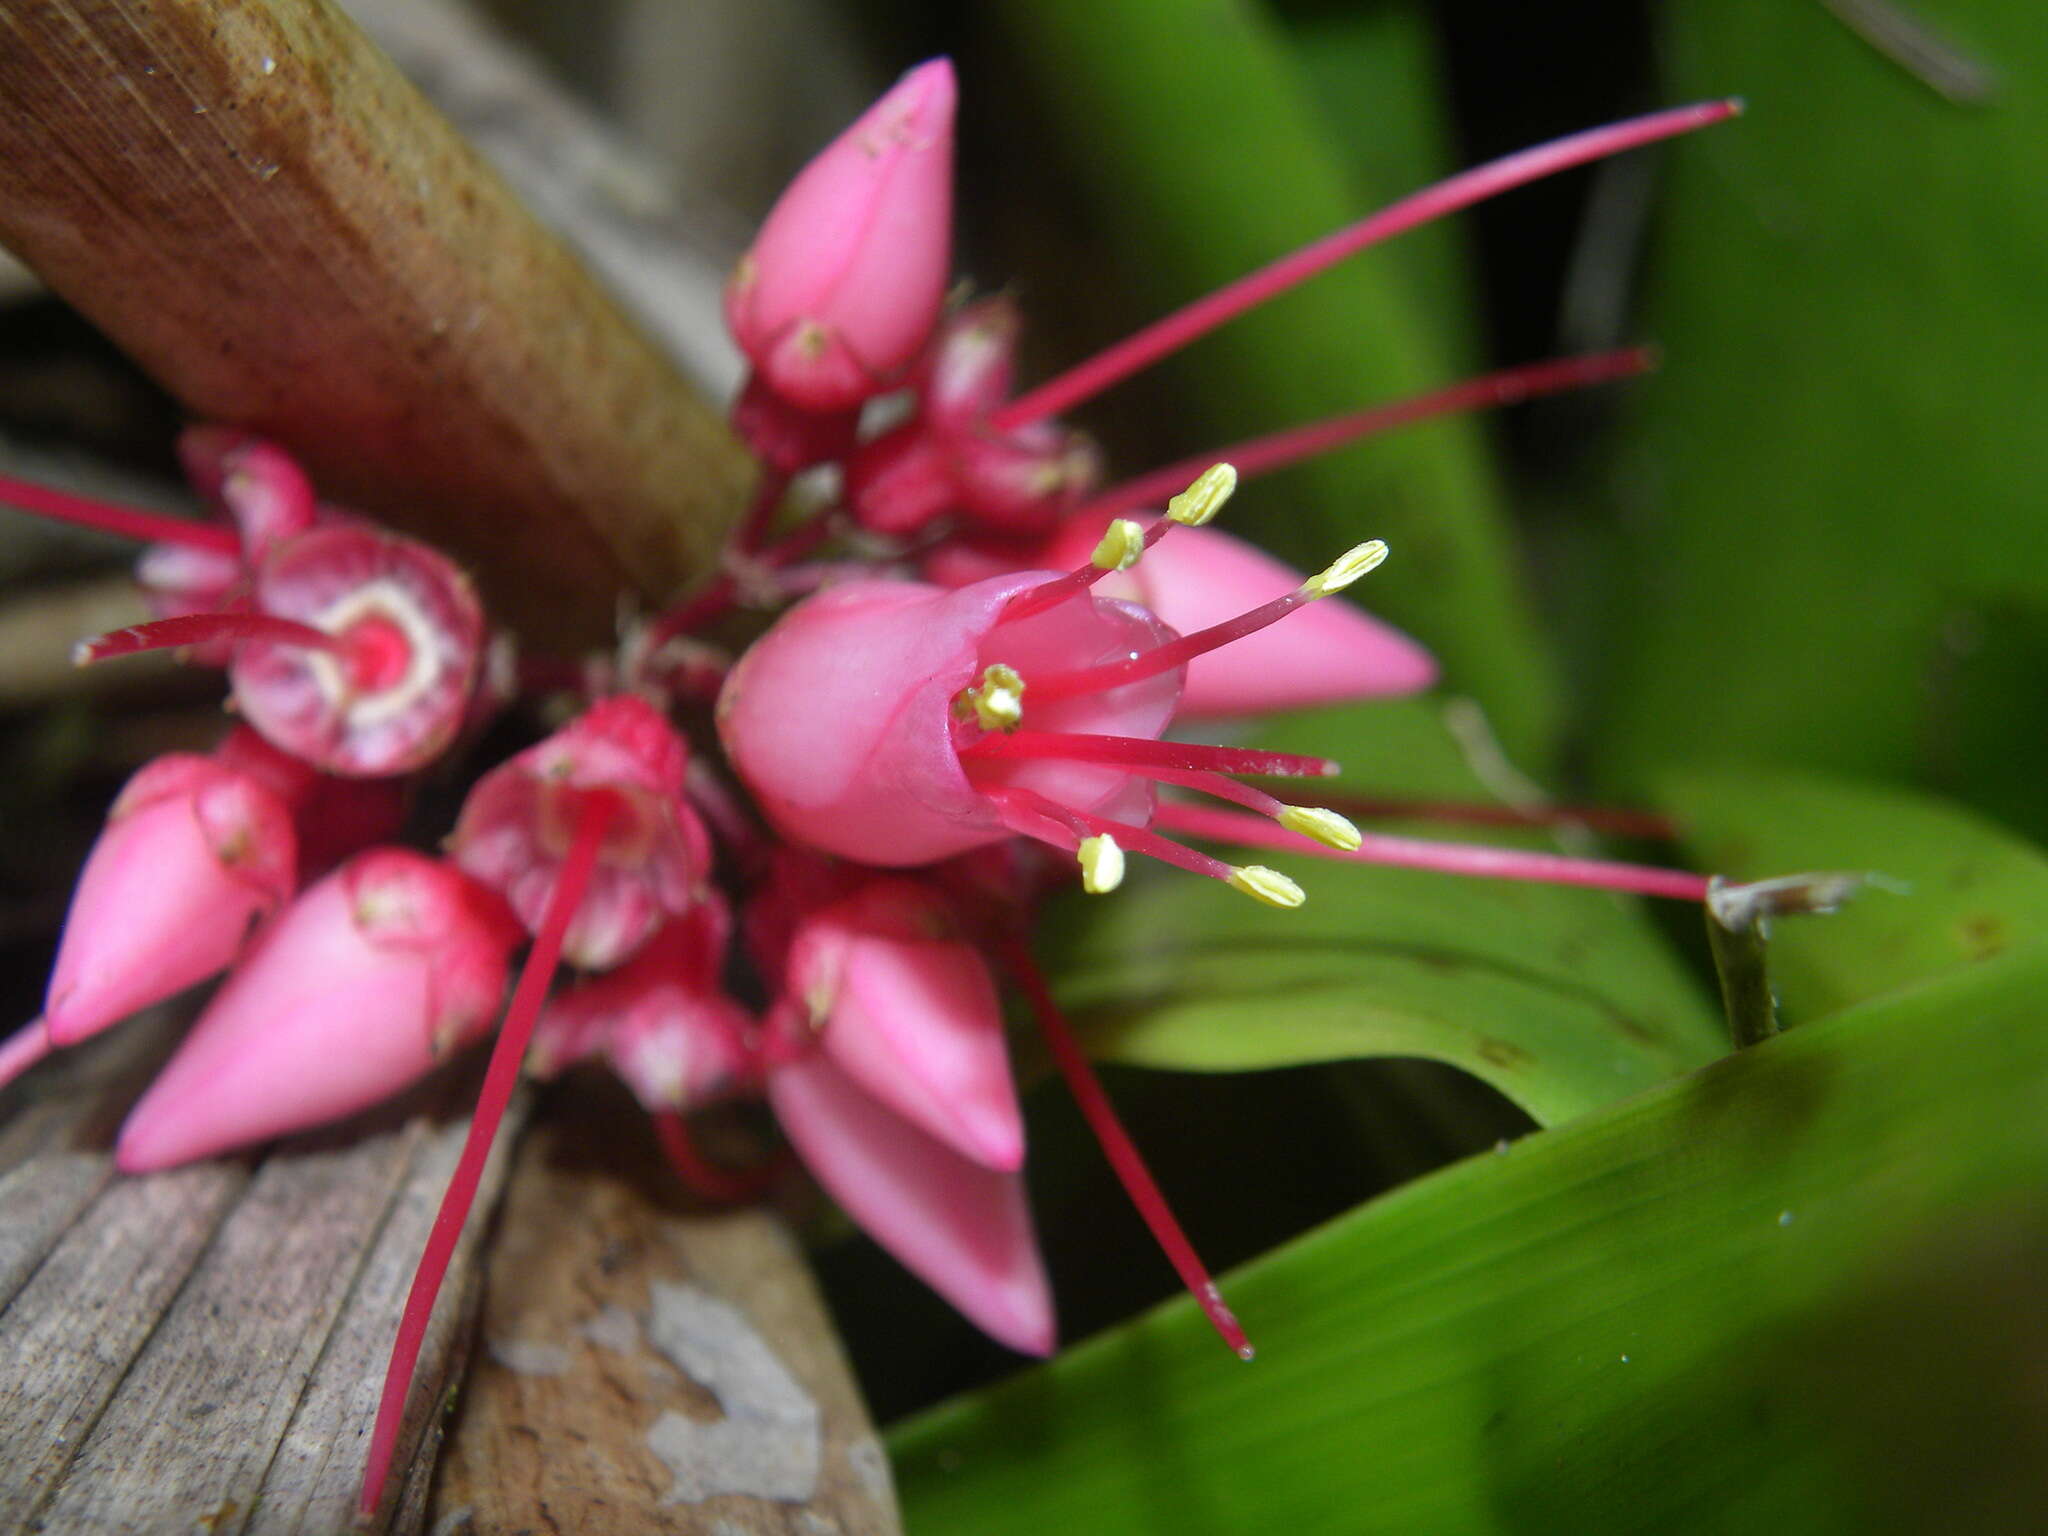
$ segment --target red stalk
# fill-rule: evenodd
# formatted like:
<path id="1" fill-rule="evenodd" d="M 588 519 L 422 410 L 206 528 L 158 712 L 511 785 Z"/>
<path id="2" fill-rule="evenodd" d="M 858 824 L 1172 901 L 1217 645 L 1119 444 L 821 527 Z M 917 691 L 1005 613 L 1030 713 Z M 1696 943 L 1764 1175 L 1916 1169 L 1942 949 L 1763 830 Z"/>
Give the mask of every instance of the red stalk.
<path id="1" fill-rule="evenodd" d="M 377 1508 L 396 1448 L 412 1377 L 434 1305 L 477 1190 L 496 1133 L 516 1083 L 546 991 L 552 979 L 569 926 L 584 895 L 618 801 L 611 795 L 589 795 L 579 812 L 575 833 L 493 1050 L 463 1149 L 432 1227 L 401 1317 L 376 1417 L 359 1503 L 365 1518 Z"/>
<path id="2" fill-rule="evenodd" d="M 1579 357 L 1551 360 L 1500 371 L 1413 398 L 1326 419 L 1185 458 L 1103 490 L 1072 514 L 1075 519 L 1101 518 L 1162 504 L 1212 463 L 1230 462 L 1243 481 L 1337 449 L 1359 439 L 1441 416 L 1503 406 L 1643 373 L 1655 366 L 1654 349 L 1638 347 Z"/>
<path id="3" fill-rule="evenodd" d="M 1174 312 L 995 411 L 989 425 L 1000 433 L 1063 413 L 1229 321 L 1374 244 L 1524 184 L 1570 168 L 1723 121 L 1740 111 L 1740 102 L 1727 100 L 1671 109 L 1588 130 L 1515 153 L 1444 180 L 1290 254 Z"/>
<path id="4" fill-rule="evenodd" d="M 173 543 L 239 557 L 242 543 L 234 530 L 225 526 L 113 505 L 17 479 L 0 476 L 0 501 L 33 515 L 144 542 Z"/>
<path id="5" fill-rule="evenodd" d="M 1289 753 L 1109 735 L 1075 734 L 1021 730 L 1007 734 L 992 731 L 961 751 L 963 761 L 986 760 L 1052 759 L 1190 771 L 1320 777 L 1335 774 L 1341 766 L 1332 760 Z"/>
<path id="6" fill-rule="evenodd" d="M 1316 597 L 1306 586 L 1209 628 L 1185 635 L 1124 660 L 1028 680 L 1027 696 L 1041 702 L 1101 692 L 1157 675 L 1263 629 Z"/>
<path id="7" fill-rule="evenodd" d="M 1677 834 L 1671 819 L 1654 812 L 1622 808 L 1568 805 L 1519 806 L 1415 799 L 1393 796 L 1320 796 L 1317 803 L 1355 819 L 1433 820 L 1486 826 L 1531 827 L 1574 825 L 1619 836 L 1671 842 Z"/>
<path id="8" fill-rule="evenodd" d="M 1180 834 L 1247 847 L 1306 853 L 1325 858 L 1473 876 L 1581 886 L 1701 902 L 1708 892 L 1708 877 L 1691 873 L 1612 861 L 1586 860 L 1542 852 L 1432 841 L 1366 833 L 1357 851 L 1335 850 L 1254 815 L 1178 803 L 1161 803 L 1154 822 Z"/>
<path id="9" fill-rule="evenodd" d="M 1033 1010 L 1052 1054 L 1076 1102 L 1133 1203 L 1184 1284 L 1225 1343 L 1244 1361 L 1255 1354 L 1242 1328 L 1178 1222 L 1157 1183 L 1118 1117 L 1072 1030 L 1053 999 L 1040 970 L 1023 944 L 1011 938 L 1002 942 L 1005 956 Z"/>
<path id="10" fill-rule="evenodd" d="M 79 642 L 73 651 L 74 664 L 81 665 L 154 650 L 183 647 L 214 641 L 259 641 L 342 655 L 349 649 L 340 638 L 310 625 L 272 615 L 250 612 L 189 614 L 147 622 Z"/>
<path id="11" fill-rule="evenodd" d="M 1232 866 L 1143 828 L 1068 807 L 1034 791 L 1013 787 L 988 790 L 988 796 L 1006 816 L 1006 823 L 1024 835 L 1039 836 L 1027 826 L 1015 826 L 1009 819 L 1009 812 L 1024 812 L 1020 820 L 1050 819 L 1086 835 L 1111 835 L 1122 848 L 1151 857 L 1195 874 L 1228 882 L 1232 874 Z M 1058 846 L 1067 847 L 1063 839 Z"/>

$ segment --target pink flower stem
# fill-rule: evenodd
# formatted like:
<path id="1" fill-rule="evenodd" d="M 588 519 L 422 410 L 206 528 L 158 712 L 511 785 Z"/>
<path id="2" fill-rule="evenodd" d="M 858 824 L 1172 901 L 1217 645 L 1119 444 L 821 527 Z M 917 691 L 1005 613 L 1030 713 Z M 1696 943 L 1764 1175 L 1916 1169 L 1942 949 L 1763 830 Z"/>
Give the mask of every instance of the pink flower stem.
<path id="1" fill-rule="evenodd" d="M 1636 347 L 1585 356 L 1545 361 L 1496 372 L 1409 399 L 1335 417 L 1190 456 L 1101 491 L 1071 515 L 1078 520 L 1105 518 L 1140 508 L 1161 506 L 1213 463 L 1229 462 L 1243 481 L 1324 454 L 1362 438 L 1426 420 L 1481 409 L 1499 407 L 1648 372 L 1656 365 L 1655 349 Z"/>
<path id="2" fill-rule="evenodd" d="M 1051 759 L 1179 770 L 1290 776 L 1326 776 L 1336 773 L 1340 765 L 1332 760 L 1290 753 L 1108 735 L 1075 734 L 1021 730 L 1011 733 L 989 732 L 961 751 L 963 761 Z"/>
<path id="3" fill-rule="evenodd" d="M 1002 434 L 1065 412 L 1231 320 L 1374 244 L 1519 186 L 1582 164 L 1721 122 L 1741 111 L 1739 101 L 1723 100 L 1668 110 L 1585 131 L 1526 149 L 1449 178 L 1296 251 L 1188 305 L 1000 408 L 990 418 L 991 429 Z"/>
<path id="4" fill-rule="evenodd" d="M 1106 691 L 1162 673 L 1265 628 L 1316 597 L 1305 586 L 1223 622 L 1183 636 L 1126 659 L 1093 667 L 1028 679 L 1027 698 L 1033 701 L 1056 700 Z"/>
<path id="5" fill-rule="evenodd" d="M 782 1165 L 775 1159 L 745 1170 L 731 1170 L 711 1161 L 693 1141 L 685 1117 L 676 1111 L 664 1110 L 652 1114 L 655 1131 L 664 1153 L 681 1181 L 698 1195 L 717 1203 L 735 1205 L 755 1201 L 773 1185 Z"/>
<path id="6" fill-rule="evenodd" d="M 694 633 L 724 617 L 737 606 L 740 585 L 729 572 L 720 574 L 696 594 L 658 618 L 650 628 L 645 647 L 651 651 L 679 636 Z M 831 519 L 821 514 L 792 531 L 776 544 L 751 557 L 770 569 L 785 566 L 812 552 L 832 534 Z"/>
<path id="7" fill-rule="evenodd" d="M 1324 858 L 1472 876 L 1582 886 L 1691 901 L 1705 901 L 1709 878 L 1688 872 L 1611 861 L 1585 860 L 1542 852 L 1423 840 L 1367 833 L 1357 851 L 1335 850 L 1253 815 L 1179 803 L 1161 803 L 1154 822 L 1179 834 L 1248 847 L 1305 853 Z"/>
<path id="8" fill-rule="evenodd" d="M 1151 857 L 1191 873 L 1228 882 L 1233 872 L 1231 865 L 1142 828 L 1068 807 L 1034 791 L 1016 787 L 1002 787 L 985 791 L 1007 826 L 1023 835 L 1044 839 L 1033 827 L 1034 822 L 1053 821 L 1081 835 L 1110 835 L 1125 849 Z M 1060 837 L 1055 845 L 1069 849 L 1074 845 Z"/>
<path id="9" fill-rule="evenodd" d="M 1036 615 L 1088 590 L 1110 572 L 1111 568 L 1099 567 L 1091 561 L 1076 569 L 1016 594 L 1005 604 L 999 622 L 1013 622 Z M 1145 529 L 1140 553 L 1150 550 L 1178 524 L 1167 518 L 1161 518 Z M 1075 520 L 1091 515 L 1096 504 L 1092 503 L 1071 515 Z M 1189 481 L 1183 481 L 1165 494 L 1170 497 L 1186 487 Z M 1215 459 L 1208 459 L 1200 467 L 1205 468 Z"/>
<path id="10" fill-rule="evenodd" d="M 258 641 L 341 655 L 349 649 L 343 639 L 307 624 L 267 614 L 246 612 L 187 614 L 143 623 L 80 642 L 73 650 L 73 661 L 77 666 L 154 650 L 189 646 L 215 641 Z"/>
<path id="11" fill-rule="evenodd" d="M 1669 818 L 1653 812 L 1622 808 L 1567 805 L 1516 806 L 1417 799 L 1388 796 L 1319 796 L 1318 803 L 1355 819 L 1432 820 L 1485 826 L 1528 827 L 1575 825 L 1619 836 L 1671 842 L 1677 829 Z"/>
<path id="12" fill-rule="evenodd" d="M 789 486 L 789 476 L 764 468 L 752 503 L 730 537 L 729 548 L 745 553 L 757 553 L 771 531 L 783 497 Z"/>
<path id="13" fill-rule="evenodd" d="M 241 555 L 241 541 L 232 528 L 105 503 L 8 477 L 0 477 L 0 501 L 36 516 L 90 528 L 139 541 L 169 543 L 236 556 Z"/>
<path id="14" fill-rule="evenodd" d="M 387 1370 L 359 1501 L 360 1512 L 367 1518 L 377 1508 L 396 1448 L 413 1373 L 436 1300 L 473 1201 L 499 1125 L 508 1104 L 570 924 L 587 889 L 605 833 L 619 802 L 610 794 L 588 795 L 579 812 L 574 835 L 494 1047 L 464 1146 L 429 1235 L 405 1305 Z"/>
<path id="15" fill-rule="evenodd" d="M 37 1018 L 24 1026 L 0 1046 L 0 1089 L 4 1087 L 53 1052 L 54 1044 L 42 1019 Z"/>
<path id="16" fill-rule="evenodd" d="M 1053 999 L 1043 975 L 1024 944 L 1011 937 L 1002 941 L 1004 956 L 1032 1008 L 1052 1054 L 1076 1102 L 1133 1203 L 1181 1279 L 1221 1338 L 1240 1358 L 1249 1361 L 1255 1354 L 1242 1328 L 1184 1232 L 1138 1150 L 1121 1123 L 1070 1026 Z"/>

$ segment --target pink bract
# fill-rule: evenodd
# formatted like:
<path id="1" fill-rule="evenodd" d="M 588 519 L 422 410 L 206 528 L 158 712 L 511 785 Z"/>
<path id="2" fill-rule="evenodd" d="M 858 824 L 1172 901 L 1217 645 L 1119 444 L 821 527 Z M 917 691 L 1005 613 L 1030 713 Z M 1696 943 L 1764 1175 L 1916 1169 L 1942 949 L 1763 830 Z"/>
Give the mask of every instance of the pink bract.
<path id="1" fill-rule="evenodd" d="M 912 581 L 855 580 L 827 589 L 792 609 L 740 659 L 719 698 L 719 728 L 730 761 L 780 832 L 807 846 L 878 866 L 903 867 L 932 862 L 1009 836 L 986 790 L 1014 785 L 1088 812 L 1146 817 L 1151 787 L 1114 766 L 1042 761 L 1009 765 L 971 783 L 957 758 L 961 740 L 981 733 L 956 719 L 953 700 L 993 663 L 1049 673 L 1089 666 L 1161 644 L 1172 633 L 1139 606 L 1083 594 L 1024 621 L 1002 621 L 1008 598 L 1049 578 L 1043 573 L 1017 573 L 950 592 Z M 1048 704 L 1031 716 L 1037 730 L 1157 737 L 1171 721 L 1181 686 L 1178 669 L 1133 684 Z"/>
<path id="2" fill-rule="evenodd" d="M 346 1116 L 390 1096 L 491 1027 L 505 987 L 507 957 L 520 932 L 495 896 L 450 867 L 409 850 L 384 847 L 361 855 L 299 896 L 270 926 L 221 989 L 122 1128 L 116 1161 L 128 1173 L 166 1168 Z"/>

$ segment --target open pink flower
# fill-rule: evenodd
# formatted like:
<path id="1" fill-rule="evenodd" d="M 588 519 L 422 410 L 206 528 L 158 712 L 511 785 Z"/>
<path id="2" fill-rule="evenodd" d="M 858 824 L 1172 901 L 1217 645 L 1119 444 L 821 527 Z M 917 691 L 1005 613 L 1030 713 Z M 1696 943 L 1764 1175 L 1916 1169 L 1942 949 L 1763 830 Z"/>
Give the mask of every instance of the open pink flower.
<path id="1" fill-rule="evenodd" d="M 603 971 L 626 960 L 667 919 L 684 915 L 699 898 L 709 863 L 709 839 L 697 814 L 682 797 L 688 750 L 674 728 L 644 699 L 627 694 L 597 703 L 568 726 L 484 775 L 469 794 L 449 846 L 461 868 L 505 895 L 530 930 L 537 930 L 556 884 L 583 809 L 594 796 L 607 799 L 612 811 L 592 881 L 569 928 L 563 954 L 574 965 Z"/>

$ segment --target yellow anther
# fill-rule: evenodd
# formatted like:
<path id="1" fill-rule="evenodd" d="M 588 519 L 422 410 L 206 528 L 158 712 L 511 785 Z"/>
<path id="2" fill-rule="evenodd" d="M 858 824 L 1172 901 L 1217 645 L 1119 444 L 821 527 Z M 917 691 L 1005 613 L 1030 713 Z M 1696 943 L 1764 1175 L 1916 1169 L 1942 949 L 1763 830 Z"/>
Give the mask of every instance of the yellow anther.
<path id="1" fill-rule="evenodd" d="M 1137 561 L 1143 551 L 1144 530 L 1140 524 L 1130 519 L 1118 518 L 1112 520 L 1091 556 L 1091 564 L 1101 571 L 1118 571 L 1127 569 Z"/>
<path id="2" fill-rule="evenodd" d="M 955 701 L 955 709 L 964 719 L 969 713 L 984 730 L 1009 732 L 1017 728 L 1022 718 L 1022 698 L 1026 685 L 1020 674 L 1007 664 L 995 663 L 986 668 L 979 683 L 962 691 Z"/>
<path id="3" fill-rule="evenodd" d="M 1218 463 L 1202 473 L 1187 489 L 1168 502 L 1166 514 L 1171 521 L 1187 526 L 1200 526 L 1213 519 L 1234 492 L 1238 477 L 1234 466 L 1228 463 Z"/>
<path id="4" fill-rule="evenodd" d="M 1354 547 L 1305 583 L 1303 589 L 1310 597 L 1319 598 L 1342 590 L 1380 565 L 1389 553 L 1388 546 L 1381 540 L 1371 540 Z"/>
<path id="5" fill-rule="evenodd" d="M 1353 823 L 1341 814 L 1325 808 L 1302 806 L 1287 806 L 1277 818 L 1282 826 L 1313 839 L 1329 847 L 1347 852 L 1356 850 L 1361 844 L 1361 834 Z"/>
<path id="6" fill-rule="evenodd" d="M 1079 844 L 1077 855 L 1081 870 L 1084 891 L 1090 894 L 1104 894 L 1120 886 L 1125 870 L 1125 855 L 1112 835 L 1104 834 L 1084 838 Z"/>
<path id="7" fill-rule="evenodd" d="M 1233 888 L 1269 906 L 1290 909 L 1302 906 L 1306 895 L 1295 881 L 1279 872 L 1264 866 L 1249 865 L 1232 868 L 1227 883 Z"/>

